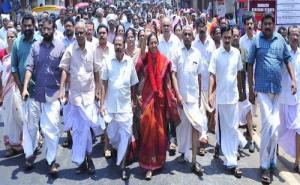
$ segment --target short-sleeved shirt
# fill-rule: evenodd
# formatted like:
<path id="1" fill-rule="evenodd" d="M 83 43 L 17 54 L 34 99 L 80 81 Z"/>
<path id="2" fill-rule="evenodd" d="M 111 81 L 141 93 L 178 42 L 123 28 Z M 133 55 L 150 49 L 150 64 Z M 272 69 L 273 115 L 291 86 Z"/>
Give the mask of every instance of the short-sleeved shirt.
<path id="1" fill-rule="evenodd" d="M 255 37 L 251 46 L 248 54 L 248 58 L 247 62 L 250 64 L 256 64 L 254 76 L 255 78 L 255 91 L 262 93 L 270 93 L 279 94 L 281 91 L 282 71 L 283 63 L 287 64 L 291 60 L 291 56 L 286 43 L 284 39 L 281 35 L 277 33 L 273 33 L 272 39 L 267 40 L 262 32 Z"/>
<path id="2" fill-rule="evenodd" d="M 203 44 L 202 41 L 201 41 L 198 36 L 193 43 L 193 46 L 199 50 L 201 54 L 202 60 L 203 65 L 202 63 L 203 70 L 201 74 L 201 90 L 208 91 L 209 85 L 209 75 L 208 68 L 211 58 L 212 54 L 216 49 L 216 47 L 214 42 L 208 35 L 206 39 Z"/>
<path id="3" fill-rule="evenodd" d="M 237 75 L 238 71 L 241 71 L 243 67 L 241 59 L 240 51 L 234 47 L 230 47 L 230 51 L 226 51 L 223 46 L 222 46 L 215 51 L 212 56 L 208 71 L 216 76 L 216 103 L 219 104 L 234 104 L 238 102 L 239 97 L 237 85 Z"/>
<path id="4" fill-rule="evenodd" d="M 76 41 L 68 47 L 65 52 L 59 65 L 60 68 L 66 71 L 70 74 L 70 86 L 69 91 L 70 93 L 69 98 L 71 104 L 79 106 L 80 105 L 85 105 L 83 106 L 89 105 L 93 103 L 95 98 L 95 86 L 94 73 L 99 72 L 101 68 L 101 64 L 94 58 L 94 48 L 90 42 L 85 42 L 85 48 L 83 49 L 80 48 L 77 41 Z"/>
<path id="5" fill-rule="evenodd" d="M 178 87 L 179 91 L 185 102 L 189 102 L 191 103 L 198 102 L 199 100 L 199 92 L 198 75 L 201 74 L 202 68 L 202 62 L 200 53 L 196 48 L 192 47 L 188 50 L 187 50 L 185 46 L 183 46 L 178 49 L 177 49 L 172 58 L 172 71 L 176 72 L 177 79 L 178 83 Z"/>
<path id="6" fill-rule="evenodd" d="M 46 102 L 46 96 L 51 97 L 59 90 L 61 71 L 58 66 L 65 50 L 64 44 L 60 40 L 54 39 L 48 47 L 43 41 L 35 42 L 32 49 L 27 61 L 26 69 L 32 72 L 35 78 L 35 93 L 33 97 L 36 101 L 41 102 Z"/>
<path id="7" fill-rule="evenodd" d="M 108 87 L 105 99 L 104 104 L 108 113 L 132 113 L 131 100 L 131 86 L 132 86 L 138 83 L 138 79 L 134 64 L 132 60 L 128 55 L 124 55 L 122 61 L 118 61 L 115 57 L 108 61 L 105 61 L 101 77 L 102 80 L 108 80 Z"/>
<path id="8" fill-rule="evenodd" d="M 282 91 L 279 98 L 280 102 L 284 104 L 290 105 L 294 105 L 300 103 L 300 93 L 298 90 L 297 93 L 294 95 L 292 95 L 291 86 L 291 79 L 290 77 L 286 66 L 283 66 L 282 81 Z M 300 48 L 297 48 L 296 52 L 292 50 L 290 46 L 288 46 L 291 54 L 292 60 L 291 58 L 291 63 L 293 67 L 295 74 L 297 86 L 298 88 L 300 85 Z"/>

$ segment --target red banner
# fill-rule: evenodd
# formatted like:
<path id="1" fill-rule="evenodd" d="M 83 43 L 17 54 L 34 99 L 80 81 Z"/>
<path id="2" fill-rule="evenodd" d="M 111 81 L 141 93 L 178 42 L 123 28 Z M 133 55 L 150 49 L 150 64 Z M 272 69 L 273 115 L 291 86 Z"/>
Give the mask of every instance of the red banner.
<path id="1" fill-rule="evenodd" d="M 255 17 L 258 24 L 259 27 L 260 25 L 261 19 L 264 12 L 272 12 L 275 18 L 275 16 L 276 0 L 251 0 L 253 1 L 249 1 L 249 11 L 255 12 Z"/>

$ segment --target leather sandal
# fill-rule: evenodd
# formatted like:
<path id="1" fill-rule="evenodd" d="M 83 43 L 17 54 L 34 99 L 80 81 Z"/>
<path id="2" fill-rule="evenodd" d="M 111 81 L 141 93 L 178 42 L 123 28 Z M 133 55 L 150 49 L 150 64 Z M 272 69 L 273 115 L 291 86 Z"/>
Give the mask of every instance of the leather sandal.
<path id="1" fill-rule="evenodd" d="M 201 163 L 195 162 L 192 166 L 192 168 L 191 168 L 194 173 L 201 177 L 202 175 L 203 177 L 203 170 L 201 165 L 199 164 Z"/>
<path id="2" fill-rule="evenodd" d="M 145 176 L 146 181 L 147 180 L 151 180 L 152 176 L 152 171 L 150 170 L 148 170 Z"/>
<path id="3" fill-rule="evenodd" d="M 241 178 L 242 176 L 242 170 L 241 172 L 240 168 L 236 167 L 231 169 L 231 173 L 237 178 Z"/>
<path id="4" fill-rule="evenodd" d="M 268 170 L 262 170 L 261 175 L 261 182 L 264 184 L 270 184 L 271 183 L 270 172 L 269 174 Z"/>

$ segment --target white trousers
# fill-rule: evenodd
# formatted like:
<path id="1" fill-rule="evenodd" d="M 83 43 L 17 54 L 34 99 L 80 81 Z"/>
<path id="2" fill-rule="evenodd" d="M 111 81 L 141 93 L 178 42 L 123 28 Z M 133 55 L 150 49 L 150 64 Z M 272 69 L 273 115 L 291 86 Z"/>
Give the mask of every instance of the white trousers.
<path id="1" fill-rule="evenodd" d="M 55 160 L 57 152 L 58 145 L 60 134 L 60 130 L 59 126 L 60 122 L 60 103 L 57 99 L 56 101 L 52 102 L 41 103 L 41 117 L 40 122 L 41 130 L 44 136 L 46 153 L 46 159 L 49 165 Z"/>
<path id="2" fill-rule="evenodd" d="M 280 122 L 278 138 L 278 142 L 279 146 L 283 148 L 285 152 L 295 159 L 296 155 L 296 134 L 300 134 L 300 104 L 290 105 L 284 104 L 280 104 L 280 110 L 279 108 L 280 114 Z"/>
<path id="3" fill-rule="evenodd" d="M 49 165 L 55 160 L 56 156 L 60 133 L 59 125 L 60 121 L 60 104 L 58 100 L 52 102 L 40 103 L 31 98 L 26 101 L 28 108 L 28 122 L 24 123 L 23 130 L 23 145 L 26 158 L 32 155 L 37 146 L 39 138 L 38 124 L 40 120 L 40 124 L 41 130 L 44 136 L 45 144 L 46 155 L 46 159 Z"/>
<path id="4" fill-rule="evenodd" d="M 65 108 L 64 123 L 64 129 L 67 130 L 72 130 L 72 138 L 73 142 L 72 149 L 72 161 L 76 163 L 77 165 L 81 165 L 85 160 L 87 153 L 88 155 L 92 153 L 92 139 L 90 129 L 91 128 L 96 125 L 97 120 L 97 116 L 96 107 L 94 103 L 89 105 L 81 105 L 79 106 L 73 105 L 69 103 Z"/>
<path id="5" fill-rule="evenodd" d="M 224 165 L 230 168 L 237 166 L 237 156 L 238 146 L 241 145 L 240 137 L 242 136 L 238 129 L 239 121 L 238 104 L 218 104 L 217 107 L 217 116 L 216 133 L 217 141 L 221 146 L 222 153 L 223 153 L 225 158 Z"/>
<path id="6" fill-rule="evenodd" d="M 194 123 L 192 124 L 190 120 L 188 118 L 184 110 L 183 109 L 179 109 L 180 116 L 181 122 L 176 128 L 176 132 L 178 147 L 178 152 L 184 154 L 185 159 L 190 160 L 190 152 L 189 152 L 192 146 L 192 128 L 196 129 L 200 134 L 202 136 L 199 136 L 199 141 L 202 137 L 206 139 L 207 123 L 206 112 L 204 116 L 200 111 L 200 109 L 198 103 L 185 103 L 187 111 L 191 114 L 198 117 Z"/>
<path id="7" fill-rule="evenodd" d="M 23 139 L 22 143 L 25 155 L 25 158 L 32 156 L 38 145 L 39 135 L 40 137 L 39 130 L 39 123 L 41 110 L 40 109 L 40 104 L 32 98 L 28 98 L 28 99 L 23 105 L 23 113 L 26 118 L 23 123 Z"/>
<path id="8" fill-rule="evenodd" d="M 258 98 L 260 107 L 261 117 L 261 127 L 262 125 L 261 132 L 260 156 L 260 167 L 263 169 L 269 169 L 271 165 L 274 166 L 276 165 L 276 161 L 277 157 L 276 155 L 278 136 L 278 129 L 280 121 L 278 120 L 280 119 L 279 114 L 279 96 L 275 94 L 258 93 Z"/>
<path id="9" fill-rule="evenodd" d="M 109 139 L 110 143 L 111 143 L 113 148 L 117 150 L 117 160 L 116 165 L 120 165 L 126 154 L 129 143 L 131 141 L 132 133 L 133 116 L 132 113 L 124 113 L 120 114 L 109 114 L 112 118 L 112 122 L 108 123 L 107 132 Z"/>

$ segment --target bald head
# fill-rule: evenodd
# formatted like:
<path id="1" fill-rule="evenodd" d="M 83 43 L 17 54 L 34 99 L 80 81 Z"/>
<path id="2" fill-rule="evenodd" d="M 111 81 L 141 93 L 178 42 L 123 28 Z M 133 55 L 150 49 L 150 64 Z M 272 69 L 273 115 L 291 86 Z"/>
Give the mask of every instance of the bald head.
<path id="1" fill-rule="evenodd" d="M 163 29 L 162 27 L 162 31 L 165 37 L 166 36 L 167 36 L 171 34 L 171 22 L 169 18 L 165 17 L 164 19 L 163 17 L 162 24 Z"/>

